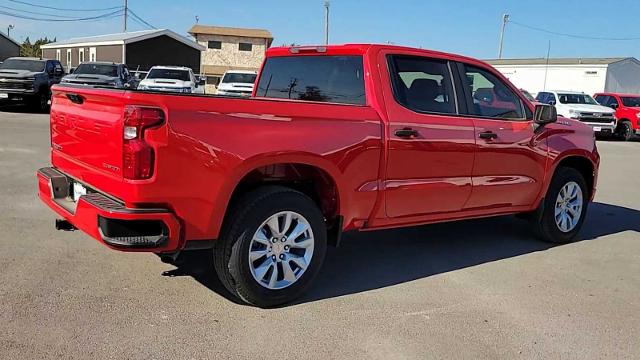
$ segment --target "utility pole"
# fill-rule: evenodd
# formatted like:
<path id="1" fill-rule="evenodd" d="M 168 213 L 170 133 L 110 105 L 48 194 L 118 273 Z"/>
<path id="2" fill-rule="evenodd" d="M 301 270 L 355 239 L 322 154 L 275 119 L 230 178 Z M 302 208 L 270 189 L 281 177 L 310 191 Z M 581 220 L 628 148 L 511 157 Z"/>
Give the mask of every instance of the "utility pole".
<path id="1" fill-rule="evenodd" d="M 325 45 L 328 45 L 329 41 L 329 12 L 330 4 L 329 0 L 325 0 L 324 2 L 325 14 L 325 20 L 324 18 L 325 26 L 324 34 L 325 36 Z"/>
<path id="2" fill-rule="evenodd" d="M 546 59 L 546 63 L 544 77 L 543 87 L 543 91 L 546 91 L 547 76 L 549 64 L 550 50 L 551 46 L 551 42 L 549 39 L 548 44 L 548 46 Z"/>
<path id="3" fill-rule="evenodd" d="M 14 25 L 8 25 L 7 30 L 7 37 L 10 37 L 10 30 L 14 29 L 15 28 Z"/>
<path id="4" fill-rule="evenodd" d="M 503 48 L 503 44 L 505 27 L 509 19 L 509 15 L 507 14 L 503 14 L 501 27 L 500 34 L 499 44 L 498 55 L 498 59 L 502 59 Z"/>
<path id="5" fill-rule="evenodd" d="M 124 32 L 127 32 L 127 27 L 128 9 L 128 0 L 124 0 Z"/>

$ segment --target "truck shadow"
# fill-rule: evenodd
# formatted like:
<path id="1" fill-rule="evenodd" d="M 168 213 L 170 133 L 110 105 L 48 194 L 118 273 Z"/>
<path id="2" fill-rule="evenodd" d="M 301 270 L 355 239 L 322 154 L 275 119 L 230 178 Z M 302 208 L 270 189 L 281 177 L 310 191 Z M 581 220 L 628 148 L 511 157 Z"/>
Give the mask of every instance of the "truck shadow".
<path id="1" fill-rule="evenodd" d="M 323 267 L 315 283 L 297 304 L 368 291 L 490 262 L 549 249 L 555 245 L 542 242 L 532 236 L 527 223 L 512 216 L 500 217 L 421 226 L 401 229 L 345 234 L 340 248 L 329 248 Z M 630 230 L 640 232 L 640 211 L 604 203 L 592 203 L 589 209 L 588 217 L 580 234 L 581 241 L 593 240 L 608 235 Z M 211 264 L 212 258 L 210 250 L 186 253 L 175 270 L 165 272 L 165 276 L 190 276 L 208 288 L 234 302 L 238 303 L 224 288 L 217 278 Z"/>

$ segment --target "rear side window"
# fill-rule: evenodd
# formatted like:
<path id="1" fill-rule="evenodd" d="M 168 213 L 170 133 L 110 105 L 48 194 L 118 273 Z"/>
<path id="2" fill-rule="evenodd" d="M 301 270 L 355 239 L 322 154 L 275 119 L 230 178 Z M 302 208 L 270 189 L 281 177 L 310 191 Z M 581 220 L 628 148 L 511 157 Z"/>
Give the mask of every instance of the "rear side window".
<path id="1" fill-rule="evenodd" d="M 268 58 L 263 67 L 256 92 L 256 96 L 261 97 L 279 98 L 322 102 L 326 102 L 361 105 L 365 105 L 365 91 L 363 75 L 363 64 L 361 56 L 292 56 L 288 57 L 276 57 Z"/>
<path id="2" fill-rule="evenodd" d="M 456 113 L 455 98 L 447 62 L 412 56 L 393 56 L 389 59 L 395 98 L 397 102 L 410 109 L 419 112 L 452 114 Z"/>

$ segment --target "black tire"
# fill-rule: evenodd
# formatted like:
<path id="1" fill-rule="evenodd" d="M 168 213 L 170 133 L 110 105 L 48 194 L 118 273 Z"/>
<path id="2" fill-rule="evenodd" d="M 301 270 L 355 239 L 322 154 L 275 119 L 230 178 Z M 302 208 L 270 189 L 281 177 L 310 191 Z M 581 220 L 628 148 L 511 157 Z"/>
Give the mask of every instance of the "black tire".
<path id="1" fill-rule="evenodd" d="M 36 94 L 32 100 L 32 105 L 34 109 L 35 110 L 42 113 L 47 113 L 49 110 L 49 106 L 48 102 L 50 98 L 50 95 L 48 90 L 42 90 L 37 94 Z"/>
<path id="2" fill-rule="evenodd" d="M 568 243 L 575 240 L 581 228 L 587 213 L 590 191 L 582 174 L 574 168 L 564 167 L 559 167 L 556 171 L 550 185 L 546 195 L 535 214 L 531 219 L 531 224 L 535 233 L 541 240 L 553 243 Z M 555 210 L 556 200 L 561 189 L 570 182 L 575 182 L 581 188 L 583 202 L 580 216 L 576 225 L 571 231 L 565 232 L 561 231 L 555 220 Z"/>
<path id="3" fill-rule="evenodd" d="M 624 120 L 619 123 L 617 127 L 616 132 L 619 138 L 624 141 L 629 141 L 633 138 L 634 134 L 634 131 L 632 125 L 629 121 Z"/>
<path id="4" fill-rule="evenodd" d="M 249 193 L 244 196 L 232 207 L 226 217 L 221 234 L 214 247 L 214 267 L 223 285 L 234 295 L 246 303 L 264 308 L 280 305 L 291 301 L 302 295 L 306 289 L 310 286 L 320 269 L 325 257 L 327 240 L 327 231 L 323 216 L 313 200 L 304 194 L 289 188 L 278 186 L 265 186 Z M 273 290 L 263 286 L 254 278 L 251 272 L 248 256 L 253 235 L 257 231 L 261 224 L 271 216 L 282 211 L 293 211 L 303 216 L 309 224 L 314 236 L 314 248 L 310 263 L 297 281 L 282 289 Z"/>

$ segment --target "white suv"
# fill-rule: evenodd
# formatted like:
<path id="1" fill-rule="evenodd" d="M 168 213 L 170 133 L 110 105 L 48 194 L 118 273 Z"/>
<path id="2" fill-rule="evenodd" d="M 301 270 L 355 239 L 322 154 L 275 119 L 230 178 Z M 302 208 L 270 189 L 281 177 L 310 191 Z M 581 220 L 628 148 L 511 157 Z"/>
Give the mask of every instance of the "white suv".
<path id="1" fill-rule="evenodd" d="M 555 105 L 558 115 L 578 120 L 591 126 L 596 133 L 610 135 L 614 133 L 616 126 L 615 110 L 598 104 L 591 96 L 582 92 L 560 91 L 546 91 L 537 93 L 536 100 L 541 103 Z"/>
<path id="2" fill-rule="evenodd" d="M 154 66 L 149 71 L 145 79 L 140 82 L 138 86 L 138 90 L 164 91 L 168 92 L 191 93 L 203 93 L 203 88 L 198 84 L 198 80 L 191 69 L 186 67 L 170 66 Z"/>
<path id="3" fill-rule="evenodd" d="M 257 76 L 257 72 L 253 71 L 232 70 L 225 72 L 225 73 L 217 88 L 217 95 L 236 96 L 251 96 Z"/>

